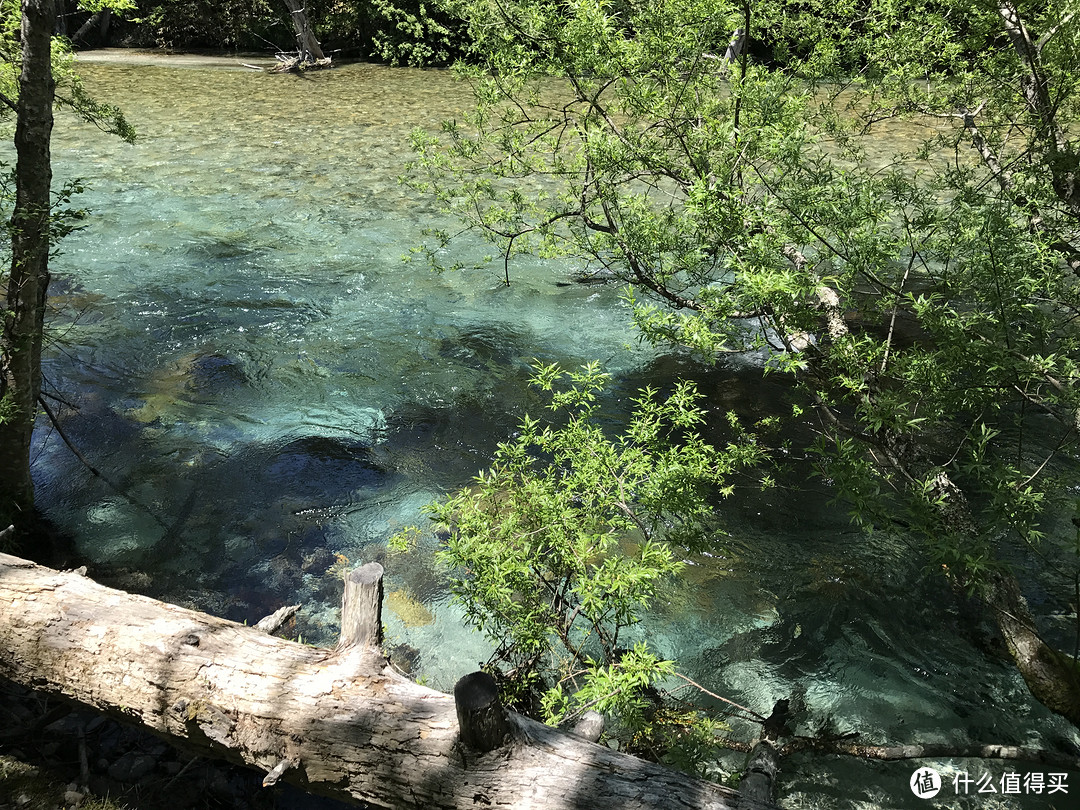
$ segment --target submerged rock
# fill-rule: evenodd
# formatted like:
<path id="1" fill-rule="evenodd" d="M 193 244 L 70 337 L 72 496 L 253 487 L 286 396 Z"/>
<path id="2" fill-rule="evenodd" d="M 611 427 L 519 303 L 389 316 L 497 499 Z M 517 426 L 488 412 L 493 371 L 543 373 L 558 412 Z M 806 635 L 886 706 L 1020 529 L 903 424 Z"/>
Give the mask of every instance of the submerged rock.
<path id="1" fill-rule="evenodd" d="M 189 373 L 189 386 L 198 389 L 209 389 L 215 391 L 235 385 L 241 385 L 248 382 L 248 377 L 244 370 L 242 362 L 235 358 L 216 353 L 195 356 L 191 361 Z"/>
<path id="2" fill-rule="evenodd" d="M 142 406 L 128 410 L 127 415 L 136 421 L 145 424 L 160 421 L 167 423 L 183 420 L 183 410 L 194 396 L 217 395 L 231 388 L 247 384 L 249 380 L 241 360 L 218 352 L 196 351 L 183 356 L 172 363 L 154 372 L 137 395 L 143 402 Z"/>
<path id="3" fill-rule="evenodd" d="M 417 600 L 404 590 L 397 590 L 387 593 L 386 598 L 386 606 L 402 621 L 406 628 L 412 628 L 434 624 L 434 615 Z"/>
<path id="4" fill-rule="evenodd" d="M 390 649 L 389 659 L 391 663 L 401 671 L 407 675 L 411 675 L 419 669 L 421 655 L 419 650 L 411 645 L 407 644 L 399 644 Z"/>
<path id="5" fill-rule="evenodd" d="M 493 368 L 512 366 L 523 352 L 523 347 L 530 345 L 528 336 L 502 325 L 492 324 L 466 329 L 456 336 L 442 339 L 439 343 L 438 350 L 439 356 L 473 369 L 483 371 Z"/>

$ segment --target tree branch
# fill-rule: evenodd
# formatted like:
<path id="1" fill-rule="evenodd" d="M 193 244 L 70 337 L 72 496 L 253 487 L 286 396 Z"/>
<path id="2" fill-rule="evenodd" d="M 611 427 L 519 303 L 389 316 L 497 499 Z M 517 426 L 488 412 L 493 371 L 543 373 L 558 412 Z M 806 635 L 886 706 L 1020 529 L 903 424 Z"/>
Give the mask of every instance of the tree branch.
<path id="1" fill-rule="evenodd" d="M 796 737 L 780 748 L 780 754 L 785 757 L 793 753 L 808 750 L 820 753 L 840 754 L 869 759 L 892 760 L 935 758 L 970 758 L 1016 760 L 1032 762 L 1080 771 L 1080 758 L 1038 749 L 992 744 L 978 744 L 963 746 L 940 744 L 890 746 L 865 745 L 844 739 L 823 739 Z"/>

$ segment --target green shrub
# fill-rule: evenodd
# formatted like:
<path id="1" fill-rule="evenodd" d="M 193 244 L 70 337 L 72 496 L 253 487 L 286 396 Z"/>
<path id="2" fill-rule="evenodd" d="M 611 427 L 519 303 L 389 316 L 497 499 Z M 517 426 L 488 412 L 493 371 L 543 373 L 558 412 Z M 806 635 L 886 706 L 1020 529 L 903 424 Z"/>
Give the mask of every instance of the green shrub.
<path id="1" fill-rule="evenodd" d="M 716 547 L 715 497 L 732 493 L 731 474 L 760 462 L 763 449 L 730 417 L 736 439 L 722 449 L 706 442 L 695 430 L 704 417 L 694 385 L 683 381 L 666 397 L 649 388 L 635 401 L 636 409 L 621 435 L 609 439 L 600 423 L 597 396 L 608 379 L 594 364 L 572 373 L 554 366 L 539 366 L 533 383 L 550 394 L 556 421 L 547 425 L 526 416 L 515 439 L 500 445 L 491 469 L 478 475 L 473 486 L 428 507 L 432 517 L 448 531 L 437 558 L 451 570 L 453 592 L 465 609 L 467 619 L 498 645 L 488 667 L 503 685 L 506 698 L 516 708 L 557 725 L 571 722 L 589 708 L 608 714 L 635 748 L 659 757 L 683 739 L 683 759 L 692 760 L 691 713 L 656 713 L 663 703 L 655 685 L 675 674 L 675 663 L 658 658 L 645 641 L 628 639 L 627 633 L 669 580 L 681 571 L 687 553 Z M 397 542 L 410 542 L 404 532 Z"/>

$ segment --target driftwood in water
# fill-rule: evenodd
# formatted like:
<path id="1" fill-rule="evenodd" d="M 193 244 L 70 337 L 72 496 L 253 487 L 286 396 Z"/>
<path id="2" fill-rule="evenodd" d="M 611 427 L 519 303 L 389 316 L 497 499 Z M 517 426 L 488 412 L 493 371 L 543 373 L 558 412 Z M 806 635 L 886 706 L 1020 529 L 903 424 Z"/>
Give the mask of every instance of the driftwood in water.
<path id="1" fill-rule="evenodd" d="M 333 65 L 330 57 L 325 57 L 315 60 L 308 58 L 301 54 L 284 54 L 280 53 L 275 56 L 277 63 L 272 67 L 268 68 L 266 72 L 277 73 L 302 72 L 329 68 Z M 250 67 L 256 66 L 246 65 Z"/>
<path id="2" fill-rule="evenodd" d="M 870 759 L 893 761 L 907 759 L 934 759 L 957 758 L 998 759 L 1030 762 L 1071 771 L 1080 771 L 1080 757 L 1046 750 L 1007 745 L 974 743 L 969 745 L 935 744 L 922 744 L 889 746 L 858 743 L 853 738 L 859 734 L 851 734 L 838 738 L 826 739 L 802 737 L 792 738 L 780 748 L 780 756 L 807 750 L 827 754 L 838 754 Z"/>
<path id="3" fill-rule="evenodd" d="M 465 714 L 480 712 L 484 737 L 498 737 L 498 746 L 486 752 L 461 741 L 454 699 L 397 675 L 377 648 L 378 628 L 352 622 L 337 650 L 316 648 L 270 636 L 254 628 L 102 586 L 74 573 L 60 572 L 0 553 L 0 677 L 69 698 L 181 741 L 196 753 L 262 768 L 267 785 L 282 779 L 323 795 L 389 808 L 467 808 L 499 806 L 520 810 L 617 807 L 621 810 L 725 810 L 736 806 L 737 793 L 639 760 L 516 715 L 473 695 Z M 369 567 L 351 583 L 369 605 L 381 581 Z M 380 618 L 350 604 L 343 613 Z"/>

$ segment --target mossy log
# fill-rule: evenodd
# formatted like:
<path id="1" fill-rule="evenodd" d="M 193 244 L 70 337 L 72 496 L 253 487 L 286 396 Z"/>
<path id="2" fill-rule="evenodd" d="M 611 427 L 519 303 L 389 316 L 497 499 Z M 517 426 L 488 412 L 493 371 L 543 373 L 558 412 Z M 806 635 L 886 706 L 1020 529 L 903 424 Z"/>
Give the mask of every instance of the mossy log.
<path id="1" fill-rule="evenodd" d="M 207 756 L 247 764 L 266 771 L 265 785 L 281 779 L 323 795 L 384 808 L 469 808 L 495 806 L 521 810 L 614 807 L 624 810 L 726 809 L 736 807 L 737 792 L 647 763 L 506 711 L 506 733 L 491 751 L 480 751 L 462 742 L 453 698 L 400 677 L 373 644 L 378 631 L 360 628 L 356 621 L 336 649 L 317 648 L 274 637 L 251 627 L 106 587 L 76 572 L 60 572 L 0 553 L 0 677 L 79 702 L 139 724 Z M 351 584 L 371 583 L 370 569 Z"/>

